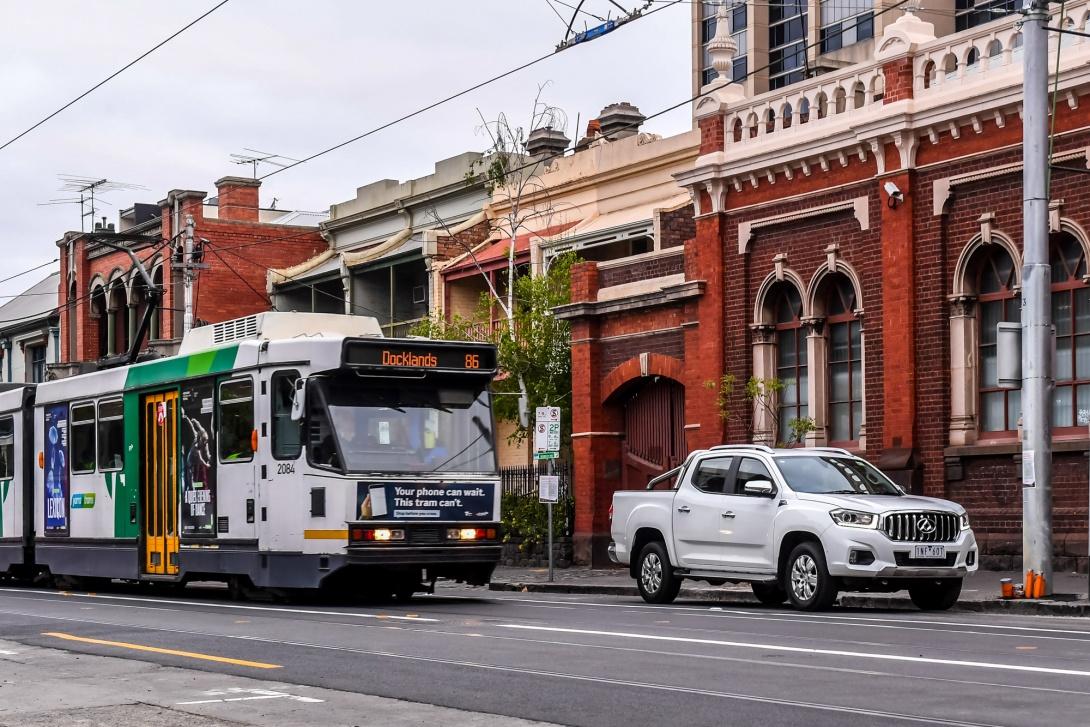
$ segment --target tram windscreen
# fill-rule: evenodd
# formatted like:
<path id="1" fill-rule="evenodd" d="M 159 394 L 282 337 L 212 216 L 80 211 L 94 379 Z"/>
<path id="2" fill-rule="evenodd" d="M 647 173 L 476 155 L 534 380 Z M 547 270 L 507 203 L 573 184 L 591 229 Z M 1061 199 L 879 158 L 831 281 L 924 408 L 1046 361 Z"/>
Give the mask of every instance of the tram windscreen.
<path id="1" fill-rule="evenodd" d="M 322 379 L 315 382 L 319 396 L 310 399 L 310 458 L 313 463 L 351 472 L 456 472 L 495 473 L 496 465 L 489 394 L 486 388 L 474 387 L 459 380 L 448 386 L 442 383 L 417 384 L 386 380 L 362 380 L 353 374 Z"/>

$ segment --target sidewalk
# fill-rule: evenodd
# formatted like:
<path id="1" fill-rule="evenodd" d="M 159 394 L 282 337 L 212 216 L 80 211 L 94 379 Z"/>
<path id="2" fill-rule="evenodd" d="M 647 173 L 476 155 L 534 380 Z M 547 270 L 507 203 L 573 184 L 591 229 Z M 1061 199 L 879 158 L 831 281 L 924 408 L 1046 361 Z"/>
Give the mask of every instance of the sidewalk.
<path id="1" fill-rule="evenodd" d="M 1000 578 L 1010 577 L 1014 583 L 1021 583 L 1025 575 L 1014 572 L 979 571 L 966 578 L 958 605 L 954 608 L 959 610 L 1051 615 L 1090 616 L 1090 603 L 1087 599 L 1088 583 L 1087 574 L 1055 573 L 1053 591 L 1057 594 L 1069 594 L 1052 599 L 1030 600 L 1001 600 L 1000 595 Z M 500 591 L 638 596 L 638 591 L 626 568 L 598 569 L 575 567 L 554 570 L 554 583 L 547 583 L 547 569 L 506 567 L 496 568 L 489 590 Z M 709 586 L 706 582 L 685 580 L 678 600 L 750 605 L 758 604 L 748 585 Z M 845 593 L 838 598 L 839 606 L 852 608 L 915 609 L 905 591 L 891 594 Z"/>

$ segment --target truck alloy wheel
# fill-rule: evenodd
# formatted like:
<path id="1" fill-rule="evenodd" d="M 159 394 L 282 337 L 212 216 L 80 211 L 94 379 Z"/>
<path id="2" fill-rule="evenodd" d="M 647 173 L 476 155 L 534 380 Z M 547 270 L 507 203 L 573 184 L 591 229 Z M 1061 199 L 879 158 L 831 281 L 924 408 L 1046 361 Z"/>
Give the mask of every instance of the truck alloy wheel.
<path id="1" fill-rule="evenodd" d="M 788 558 L 786 571 L 784 575 L 785 588 L 794 606 L 801 610 L 822 610 L 828 608 L 835 601 L 838 589 L 835 581 L 828 572 L 823 550 L 820 544 L 811 542 L 804 542 L 795 547 Z"/>
<path id="2" fill-rule="evenodd" d="M 670 603 L 675 600 L 680 589 L 681 579 L 675 576 L 668 557 L 664 544 L 660 542 L 651 542 L 646 545 L 641 552 L 638 567 L 637 585 L 641 596 L 647 603 L 663 604 Z"/>

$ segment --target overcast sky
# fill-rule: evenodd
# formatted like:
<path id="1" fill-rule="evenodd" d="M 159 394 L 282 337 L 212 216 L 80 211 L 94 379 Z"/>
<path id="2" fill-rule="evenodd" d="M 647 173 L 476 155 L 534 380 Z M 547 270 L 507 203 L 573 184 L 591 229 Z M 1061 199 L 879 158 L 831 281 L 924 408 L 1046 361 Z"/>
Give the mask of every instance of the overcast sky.
<path id="1" fill-rule="evenodd" d="M 74 174 L 144 185 L 148 192 L 110 192 L 102 212 L 116 223 L 117 211 L 136 201 L 157 202 L 175 187 L 215 192 L 214 181 L 224 175 L 247 175 L 249 168 L 232 164 L 230 155 L 248 147 L 299 159 L 550 51 L 563 36 L 565 25 L 545 0 L 232 0 L 226 5 L 117 78 L 0 153 L 0 279 L 57 257 L 56 239 L 79 226 L 79 206 L 38 206 L 60 196 L 58 174 Z M 501 111 L 525 125 L 538 84 L 549 82 L 543 98 L 570 116 L 569 137 L 610 102 L 631 101 L 648 115 L 689 98 L 689 3 L 682 2 L 371 137 L 263 182 L 262 204 L 278 198 L 278 209 L 319 210 L 353 197 L 357 187 L 381 178 L 408 179 L 430 173 L 436 160 L 485 148 L 476 108 L 491 118 Z M 0 0 L 0 139 L 2 143 L 90 87 L 216 4 L 216 0 L 186 2 L 38 0 Z M 690 128 L 690 111 L 685 107 L 647 123 L 646 130 L 670 136 Z M 0 295 L 18 294 L 50 272 L 45 268 L 0 285 Z M 616 9 L 606 0 L 586 0 L 584 7 L 599 16 Z M 554 0 L 552 4 L 567 20 L 572 11 Z M 643 0 L 619 0 L 627 8 Z"/>

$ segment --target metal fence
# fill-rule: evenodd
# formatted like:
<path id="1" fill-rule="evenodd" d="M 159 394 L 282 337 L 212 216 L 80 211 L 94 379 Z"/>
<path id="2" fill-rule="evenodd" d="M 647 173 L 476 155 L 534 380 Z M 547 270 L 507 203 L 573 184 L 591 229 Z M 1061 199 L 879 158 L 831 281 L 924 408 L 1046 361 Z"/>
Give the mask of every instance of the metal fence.
<path id="1" fill-rule="evenodd" d="M 517 496 L 537 501 L 539 493 L 538 475 L 548 474 L 547 463 L 538 461 L 534 466 L 512 467 L 504 467 L 500 469 L 502 491 L 505 496 Z M 572 487 L 572 477 L 573 469 L 570 462 L 556 461 L 552 472 L 559 477 L 558 505 L 553 516 L 557 518 L 559 534 L 563 537 L 570 537 L 574 529 L 574 501 Z"/>
<path id="2" fill-rule="evenodd" d="M 538 475 L 548 474 L 547 463 L 538 461 L 535 466 L 507 467 L 500 468 L 503 494 L 531 495 L 536 497 L 539 491 L 538 482 Z M 559 476 L 559 500 L 565 500 L 571 496 L 572 467 L 570 462 L 557 461 L 554 466 L 553 474 Z"/>

